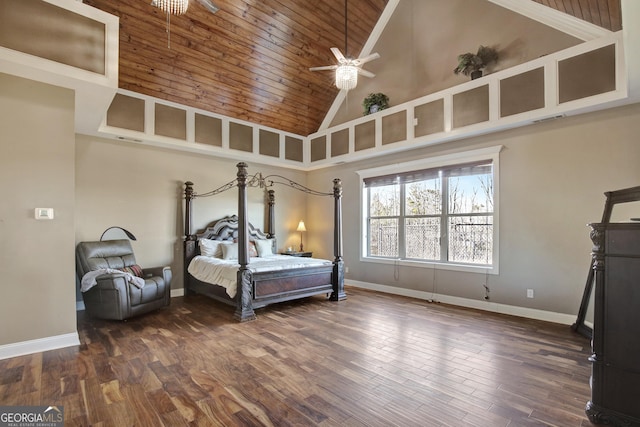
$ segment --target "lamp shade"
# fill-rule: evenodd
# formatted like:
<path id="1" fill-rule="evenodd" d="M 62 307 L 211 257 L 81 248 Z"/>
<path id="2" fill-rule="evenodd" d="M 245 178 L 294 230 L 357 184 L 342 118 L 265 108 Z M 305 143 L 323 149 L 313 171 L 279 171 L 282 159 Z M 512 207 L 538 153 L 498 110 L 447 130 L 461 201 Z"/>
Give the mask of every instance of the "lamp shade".
<path id="1" fill-rule="evenodd" d="M 304 221 L 300 221 L 296 230 L 297 231 L 302 232 L 307 231 L 305 226 Z"/>

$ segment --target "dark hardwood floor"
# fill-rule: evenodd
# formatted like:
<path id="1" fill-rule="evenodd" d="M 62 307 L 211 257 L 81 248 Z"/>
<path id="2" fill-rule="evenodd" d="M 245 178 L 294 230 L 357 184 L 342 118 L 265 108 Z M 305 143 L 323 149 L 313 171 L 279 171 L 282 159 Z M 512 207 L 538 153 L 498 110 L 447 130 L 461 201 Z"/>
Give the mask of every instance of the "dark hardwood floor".
<path id="1" fill-rule="evenodd" d="M 232 309 L 202 297 L 174 298 L 169 308 L 124 322 L 94 320 L 79 312 L 79 332 L 82 345 L 0 361 L 0 405 L 64 405 L 65 426 L 343 426 L 591 426 L 583 411 L 589 396 L 589 341 L 573 332 L 566 326 L 459 308 L 348 287 L 348 300 L 337 303 L 318 297 L 272 306 L 258 311 L 258 321 L 240 324 L 232 320 Z"/>

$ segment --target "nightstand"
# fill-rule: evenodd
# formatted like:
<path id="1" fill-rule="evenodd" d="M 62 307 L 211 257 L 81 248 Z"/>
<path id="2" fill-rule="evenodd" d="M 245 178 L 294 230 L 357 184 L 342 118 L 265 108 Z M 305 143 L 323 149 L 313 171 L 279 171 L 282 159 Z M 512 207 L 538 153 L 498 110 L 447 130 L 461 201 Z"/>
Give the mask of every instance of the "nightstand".
<path id="1" fill-rule="evenodd" d="M 282 255 L 287 255 L 297 257 L 312 257 L 312 252 L 281 252 Z"/>

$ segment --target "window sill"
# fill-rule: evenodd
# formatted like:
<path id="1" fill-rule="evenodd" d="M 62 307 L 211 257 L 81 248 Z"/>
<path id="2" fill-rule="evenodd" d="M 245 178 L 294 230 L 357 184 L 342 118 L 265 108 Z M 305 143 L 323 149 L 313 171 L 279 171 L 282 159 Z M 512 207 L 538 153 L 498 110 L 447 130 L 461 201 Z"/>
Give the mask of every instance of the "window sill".
<path id="1" fill-rule="evenodd" d="M 457 271 L 483 274 L 499 275 L 498 265 L 486 266 L 467 264 L 444 263 L 438 262 L 422 261 L 401 259 L 366 257 L 361 257 L 359 261 L 378 264 L 396 265 L 429 269 Z"/>

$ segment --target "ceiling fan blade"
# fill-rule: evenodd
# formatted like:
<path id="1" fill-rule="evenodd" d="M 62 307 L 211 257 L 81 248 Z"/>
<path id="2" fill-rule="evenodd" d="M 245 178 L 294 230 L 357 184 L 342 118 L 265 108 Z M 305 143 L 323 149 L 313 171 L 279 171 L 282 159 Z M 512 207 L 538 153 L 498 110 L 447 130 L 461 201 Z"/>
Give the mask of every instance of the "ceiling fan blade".
<path id="1" fill-rule="evenodd" d="M 365 57 L 356 59 L 357 63 L 360 65 L 373 60 L 380 58 L 380 56 L 378 53 L 374 53 Z"/>
<path id="2" fill-rule="evenodd" d="M 330 49 L 331 51 L 339 62 L 340 63 L 345 62 L 346 60 L 346 59 L 339 49 L 335 47 L 333 47 Z"/>
<path id="3" fill-rule="evenodd" d="M 211 0 L 198 0 L 198 2 L 202 5 L 209 11 L 212 13 L 216 13 L 219 9 Z"/>
<path id="4" fill-rule="evenodd" d="M 375 77 L 375 74 L 363 69 L 359 68 L 358 71 L 359 74 L 364 76 L 367 77 L 371 78 Z"/>
<path id="5" fill-rule="evenodd" d="M 333 65 L 329 66 L 325 66 L 313 67 L 309 68 L 310 71 L 316 71 L 331 70 L 335 70 L 337 67 L 337 65 Z"/>

